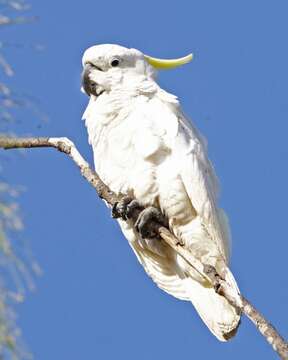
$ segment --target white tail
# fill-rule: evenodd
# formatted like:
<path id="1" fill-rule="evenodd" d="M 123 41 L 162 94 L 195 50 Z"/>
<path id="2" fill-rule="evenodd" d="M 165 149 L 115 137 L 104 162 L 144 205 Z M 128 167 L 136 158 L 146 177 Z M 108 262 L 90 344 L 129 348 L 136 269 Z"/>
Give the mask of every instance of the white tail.
<path id="1" fill-rule="evenodd" d="M 185 278 L 186 287 L 190 300 L 197 311 L 199 315 L 210 330 L 220 341 L 226 341 L 235 335 L 240 322 L 240 318 L 241 314 L 222 296 L 215 292 L 214 288 L 208 288 L 196 281 L 190 278 Z M 236 286 L 235 290 L 239 291 L 230 271 L 227 269 L 228 276 L 226 278 L 229 283 L 233 286 Z"/>

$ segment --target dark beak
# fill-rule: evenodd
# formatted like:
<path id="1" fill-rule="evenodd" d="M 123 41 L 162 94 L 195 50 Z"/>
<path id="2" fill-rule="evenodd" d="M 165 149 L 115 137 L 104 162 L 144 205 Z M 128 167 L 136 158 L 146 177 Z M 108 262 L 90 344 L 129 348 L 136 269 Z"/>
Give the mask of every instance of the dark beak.
<path id="1" fill-rule="evenodd" d="M 89 97 L 91 94 L 97 96 L 96 91 L 97 84 L 94 82 L 90 80 L 89 75 L 92 69 L 93 69 L 93 65 L 88 63 L 89 64 L 86 64 L 82 73 L 82 85 L 85 92 Z"/>

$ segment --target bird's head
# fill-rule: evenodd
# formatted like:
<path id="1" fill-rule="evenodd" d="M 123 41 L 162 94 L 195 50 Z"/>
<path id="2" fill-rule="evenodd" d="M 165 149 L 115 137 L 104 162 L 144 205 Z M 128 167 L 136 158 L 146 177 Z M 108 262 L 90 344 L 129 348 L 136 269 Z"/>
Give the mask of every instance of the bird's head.
<path id="1" fill-rule="evenodd" d="M 84 53 L 82 61 L 83 65 L 82 82 L 83 89 L 88 96 L 93 95 L 99 97 L 102 93 L 111 91 L 113 88 L 122 84 L 132 85 L 139 77 L 154 78 L 156 74 L 157 69 L 170 69 L 188 63 L 192 58 L 191 54 L 179 59 L 168 60 L 153 58 L 144 54 L 133 48 L 129 49 L 118 45 L 105 44 L 90 47 Z"/>

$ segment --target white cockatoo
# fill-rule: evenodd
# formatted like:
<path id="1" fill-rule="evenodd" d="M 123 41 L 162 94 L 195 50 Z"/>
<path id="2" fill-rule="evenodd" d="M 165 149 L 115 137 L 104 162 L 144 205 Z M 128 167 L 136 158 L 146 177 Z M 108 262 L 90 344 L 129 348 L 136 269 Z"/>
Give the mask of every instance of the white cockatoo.
<path id="1" fill-rule="evenodd" d="M 190 62 L 192 55 L 174 60 L 167 60 L 152 58 L 135 49 L 126 48 L 118 45 L 105 44 L 89 47 L 83 55 L 83 89 L 91 98 L 83 116 L 88 130 L 89 141 L 93 148 L 95 169 L 102 180 L 114 193 L 126 195 L 126 199 L 135 198 L 139 204 L 148 208 L 139 215 L 136 230 L 131 222 L 118 218 L 121 229 L 146 272 L 160 288 L 179 299 L 190 301 L 212 333 L 221 341 L 226 341 L 235 334 L 240 321 L 240 314 L 224 297 L 219 294 L 171 248 L 147 232 L 145 225 L 151 217 L 160 222 L 166 220 L 170 230 L 202 264 L 213 266 L 238 294 L 237 285 L 228 267 L 229 227 L 225 213 L 217 205 L 218 182 L 208 157 L 205 140 L 187 119 L 181 110 L 177 97 L 161 89 L 156 82 L 157 69 L 168 69 Z M 129 200 L 118 205 L 118 213 L 129 212 L 129 206 L 134 206 Z M 160 209 L 162 215 L 158 214 L 156 208 Z"/>

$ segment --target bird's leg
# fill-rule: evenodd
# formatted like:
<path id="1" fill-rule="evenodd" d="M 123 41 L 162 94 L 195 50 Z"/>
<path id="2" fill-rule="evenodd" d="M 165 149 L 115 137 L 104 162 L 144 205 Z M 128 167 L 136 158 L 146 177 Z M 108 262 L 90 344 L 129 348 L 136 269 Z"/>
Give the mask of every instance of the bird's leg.
<path id="1" fill-rule="evenodd" d="M 162 214 L 160 210 L 155 207 L 151 206 L 146 208 L 139 214 L 139 215 L 135 223 L 135 227 L 136 229 L 140 234 L 142 238 L 149 239 L 154 239 L 159 237 L 158 231 L 157 231 L 160 225 L 161 226 L 168 227 L 168 221 L 166 217 Z"/>
<path id="2" fill-rule="evenodd" d="M 140 205 L 138 201 L 127 196 L 124 196 L 119 202 L 115 203 L 113 207 L 112 208 L 112 217 L 115 218 L 122 218 L 123 220 L 127 220 L 135 217 L 137 220 L 139 213 L 145 208 L 141 205 Z"/>

